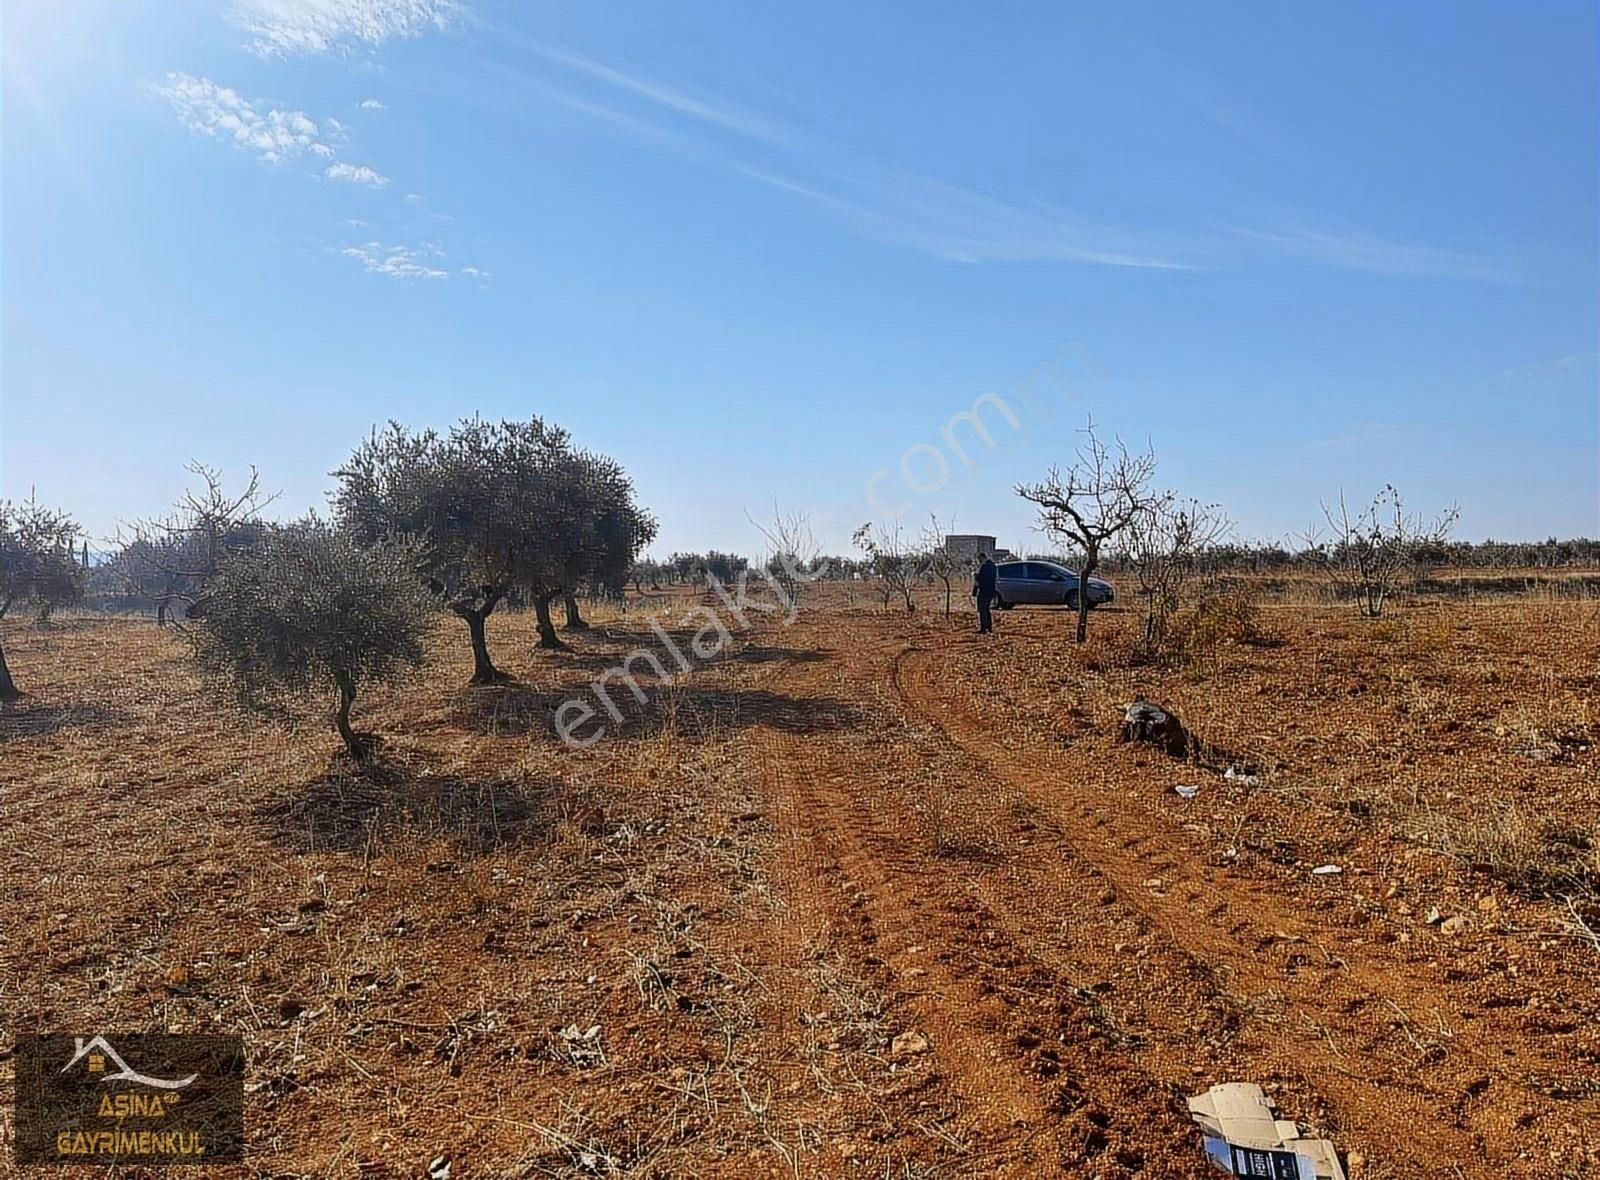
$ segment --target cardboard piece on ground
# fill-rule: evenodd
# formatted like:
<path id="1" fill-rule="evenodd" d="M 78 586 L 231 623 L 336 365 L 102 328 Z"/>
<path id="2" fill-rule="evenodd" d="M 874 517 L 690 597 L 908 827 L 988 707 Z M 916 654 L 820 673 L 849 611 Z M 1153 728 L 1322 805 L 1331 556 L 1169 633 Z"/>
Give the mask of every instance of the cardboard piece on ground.
<path id="1" fill-rule="evenodd" d="M 1257 1084 L 1237 1082 L 1214 1085 L 1205 1093 L 1187 1100 L 1191 1115 L 1205 1134 L 1206 1151 L 1213 1161 L 1234 1176 L 1275 1180 L 1348 1180 L 1331 1141 L 1305 1137 L 1296 1122 L 1279 1118 L 1277 1109 Z"/>

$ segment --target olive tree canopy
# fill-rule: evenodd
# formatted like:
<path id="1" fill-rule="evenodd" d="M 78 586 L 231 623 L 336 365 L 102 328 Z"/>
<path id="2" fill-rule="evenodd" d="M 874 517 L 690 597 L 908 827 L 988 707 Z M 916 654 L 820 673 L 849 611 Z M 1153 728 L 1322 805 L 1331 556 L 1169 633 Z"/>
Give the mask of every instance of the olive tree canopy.
<path id="1" fill-rule="evenodd" d="M 208 589 L 207 608 L 189 631 L 203 671 L 234 686 L 245 705 L 262 709 L 281 709 L 290 699 L 325 694 L 337 702 L 333 721 L 351 756 L 361 761 L 371 744 L 351 729 L 349 712 L 361 686 L 389 679 L 420 662 L 433 599 L 416 575 L 419 553 L 414 543 L 389 539 L 362 546 L 352 534 L 314 518 L 268 528 L 257 545 L 226 557 Z"/>
<path id="2" fill-rule="evenodd" d="M 514 590 L 525 591 L 539 612 L 541 646 L 561 646 L 549 617 L 550 600 L 590 580 L 620 585 L 637 552 L 654 534 L 655 522 L 634 504 L 630 481 L 614 461 L 575 450 L 566 431 L 534 416 L 524 422 L 464 419 L 443 435 L 430 429 L 415 433 L 396 423 L 368 438 L 336 473 L 341 483 L 335 502 L 338 516 L 364 544 L 386 537 L 414 536 L 420 546 L 419 572 L 444 606 L 468 624 L 474 656 L 474 684 L 502 679 L 488 652 L 485 619 Z"/>

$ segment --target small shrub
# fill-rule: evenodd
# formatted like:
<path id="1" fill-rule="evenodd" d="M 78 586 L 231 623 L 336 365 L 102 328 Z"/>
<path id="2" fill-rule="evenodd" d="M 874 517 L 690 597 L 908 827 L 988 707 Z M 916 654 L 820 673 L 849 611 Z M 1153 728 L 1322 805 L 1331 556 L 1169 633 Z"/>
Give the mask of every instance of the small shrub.
<path id="1" fill-rule="evenodd" d="M 1262 644 L 1271 641 L 1259 622 L 1259 591 L 1247 585 L 1222 586 L 1203 596 L 1180 617 L 1173 633 L 1172 652 L 1179 662 L 1190 664 L 1216 660 L 1224 648 L 1245 644 Z"/>

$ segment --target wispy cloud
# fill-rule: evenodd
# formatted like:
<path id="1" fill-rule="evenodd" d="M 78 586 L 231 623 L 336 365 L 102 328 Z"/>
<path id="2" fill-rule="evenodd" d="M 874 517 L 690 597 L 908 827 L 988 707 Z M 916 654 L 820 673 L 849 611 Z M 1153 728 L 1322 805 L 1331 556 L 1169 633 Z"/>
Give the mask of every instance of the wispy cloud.
<path id="1" fill-rule="evenodd" d="M 359 262 L 367 272 L 397 279 L 447 279 L 449 272 L 436 266 L 431 260 L 438 252 L 424 247 L 420 249 L 399 245 L 386 245 L 376 240 L 349 246 L 341 250 L 342 254 Z"/>
<path id="2" fill-rule="evenodd" d="M 308 154 L 328 162 L 321 175 L 332 181 L 378 188 L 388 185 L 389 178 L 370 166 L 339 161 L 336 149 L 324 141 L 323 128 L 303 111 L 266 105 L 245 98 L 233 89 L 183 73 L 169 73 L 164 85 L 153 87 L 154 92 L 168 101 L 183 124 L 193 132 L 232 143 L 238 149 L 254 152 L 262 161 L 276 164 Z M 325 128 L 342 133 L 342 128 L 329 118 Z"/>
<path id="3" fill-rule="evenodd" d="M 864 235 L 954 261 L 1056 261 L 1121 267 L 1185 270 L 1213 264 L 1245 241 L 1326 265 L 1396 275 L 1473 279 L 1502 278 L 1486 260 L 1446 250 L 1395 242 L 1357 233 L 1332 233 L 1313 228 L 1236 229 L 1225 233 L 1105 224 L 1045 201 L 1010 200 L 953 186 L 923 175 L 884 169 L 821 139 L 735 105 L 625 71 L 567 47 L 525 38 L 515 43 L 545 64 L 558 67 L 572 83 L 596 84 L 609 93 L 609 102 L 593 101 L 523 74 L 525 89 L 662 147 L 724 166 L 748 178 L 806 200 Z M 1216 106 L 1207 116 L 1243 136 L 1260 136 L 1241 113 Z M 614 108 L 643 99 L 655 119 Z M 680 130 L 686 122 L 703 133 L 693 137 Z"/>
<path id="4" fill-rule="evenodd" d="M 260 56 L 274 57 L 347 51 L 354 45 L 378 46 L 388 39 L 415 37 L 431 29 L 446 29 L 463 10 L 458 0 L 234 0 L 230 18 L 249 35 L 248 47 Z"/>
<path id="5" fill-rule="evenodd" d="M 1193 269 L 1193 265 L 1174 256 L 1183 246 L 1176 239 L 1100 225 L 1044 203 L 1023 206 L 909 173 L 862 172 L 832 176 L 830 189 L 817 188 L 776 172 L 759 169 L 740 169 L 757 180 L 813 201 L 881 240 L 914 248 L 949 261 L 975 263 L 998 261 L 1055 261 L 1122 267 L 1177 270 Z"/>
<path id="6" fill-rule="evenodd" d="M 1494 374 L 1492 379 L 1496 382 L 1522 382 L 1549 379 L 1580 371 L 1594 365 L 1598 355 L 1592 352 L 1563 355 L 1547 363 L 1517 368 L 1509 368 Z"/>
<path id="7" fill-rule="evenodd" d="M 957 188 L 917 174 L 890 171 L 850 155 L 836 146 L 730 104 L 622 71 L 568 48 L 524 40 L 524 48 L 576 78 L 598 83 L 618 96 L 643 99 L 654 112 L 722 133 L 716 142 L 535 80 L 522 79 L 537 95 L 680 154 L 710 161 L 813 203 L 866 236 L 950 260 L 963 262 L 1053 260 L 1128 267 L 1187 269 L 1191 264 L 1176 257 L 1182 244 L 1170 236 L 1107 227 L 1045 204 L 1025 205 Z"/>
<path id="8" fill-rule="evenodd" d="M 327 167 L 323 175 L 331 180 L 374 187 L 383 187 L 389 183 L 389 178 L 364 165 L 353 165 L 342 162 L 335 162 Z"/>
<path id="9" fill-rule="evenodd" d="M 385 104 L 375 98 L 368 98 L 363 100 L 358 104 L 360 109 L 371 111 L 383 111 L 387 109 Z"/>
<path id="10" fill-rule="evenodd" d="M 679 88 L 625 73 L 568 47 L 529 39 L 522 41 L 525 47 L 542 58 L 583 76 L 643 98 L 658 106 L 763 142 L 780 145 L 791 140 L 793 133 L 772 121 L 730 105 L 690 94 Z"/>
<path id="11" fill-rule="evenodd" d="M 230 142 L 237 148 L 253 152 L 266 162 L 275 163 L 298 156 L 307 151 L 330 158 L 334 151 L 319 140 L 319 125 L 302 111 L 276 107 L 261 107 L 227 87 L 220 86 L 208 79 L 175 72 L 168 74 L 164 85 L 153 87 L 154 92 L 168 101 L 181 122 L 193 132 Z"/>
<path id="12" fill-rule="evenodd" d="M 1388 241 L 1362 233 L 1331 233 L 1302 228 L 1283 231 L 1267 231 L 1236 227 L 1231 231 L 1239 238 L 1263 244 L 1284 252 L 1348 269 L 1395 275 L 1457 279 L 1491 279 L 1505 277 L 1485 260 L 1461 253 Z"/>

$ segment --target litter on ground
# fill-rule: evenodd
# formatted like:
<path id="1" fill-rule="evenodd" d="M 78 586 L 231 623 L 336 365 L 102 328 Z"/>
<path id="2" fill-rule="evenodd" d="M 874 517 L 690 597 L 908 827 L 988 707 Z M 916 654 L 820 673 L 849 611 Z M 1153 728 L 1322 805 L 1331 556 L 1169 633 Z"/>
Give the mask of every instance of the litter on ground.
<path id="1" fill-rule="evenodd" d="M 1331 1141 L 1308 1137 L 1298 1122 L 1279 1118 L 1276 1106 L 1256 1084 L 1241 1082 L 1214 1084 L 1206 1093 L 1187 1099 L 1191 1116 L 1204 1132 L 1207 1155 L 1232 1176 L 1280 1180 L 1348 1180 Z"/>

